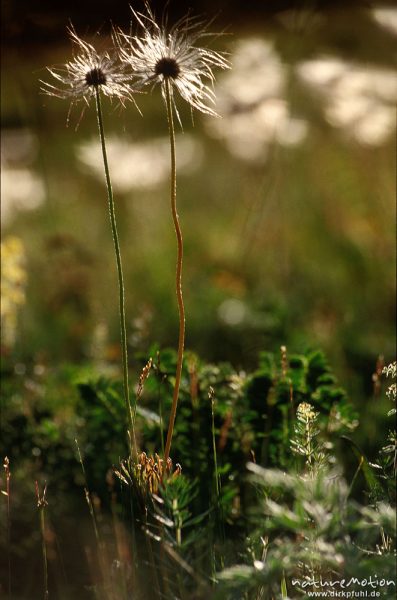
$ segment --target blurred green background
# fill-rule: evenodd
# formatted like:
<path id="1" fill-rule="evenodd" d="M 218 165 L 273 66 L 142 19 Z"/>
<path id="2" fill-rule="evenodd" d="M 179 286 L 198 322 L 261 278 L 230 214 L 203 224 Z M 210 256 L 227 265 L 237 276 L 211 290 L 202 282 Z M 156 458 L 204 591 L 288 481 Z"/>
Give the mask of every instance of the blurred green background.
<path id="1" fill-rule="evenodd" d="M 177 101 L 183 125 L 177 139 L 179 213 L 185 241 L 184 292 L 187 320 L 186 350 L 199 354 L 203 372 L 233 373 L 232 381 L 245 381 L 244 372 L 256 372 L 260 352 L 273 352 L 278 361 L 280 345 L 287 345 L 289 356 L 317 349 L 324 351 L 341 386 L 346 389 L 361 423 L 352 436 L 370 458 L 376 456 L 391 426 L 385 415 L 391 407 L 379 384 L 382 365 L 395 359 L 395 135 L 397 10 L 382 6 L 370 9 L 325 8 L 329 3 L 257 3 L 249 11 L 237 2 L 220 3 L 219 30 L 226 28 L 225 36 L 215 37 L 211 47 L 229 52 L 232 70 L 217 74 L 215 89 L 220 120 L 194 114 L 194 125 L 188 107 Z M 92 21 L 87 13 L 92 3 L 27 3 L 4 3 L 1 103 L 2 135 L 2 388 L 0 420 L 2 455 L 11 457 L 13 570 L 25 574 L 17 584 L 30 599 L 37 592 L 37 573 L 41 567 L 33 482 L 48 480 L 51 517 L 64 550 L 65 570 L 73 575 L 74 596 L 87 585 L 83 549 L 91 535 L 82 487 L 84 483 L 73 440 L 79 431 L 89 479 L 97 493 L 110 484 L 104 475 L 122 446 L 124 422 L 111 411 L 123 409 L 111 400 L 109 415 L 93 392 L 111 385 L 101 380 L 90 388 L 87 379 L 106 375 L 121 380 L 116 269 L 98 144 L 94 106 L 76 105 L 40 94 L 40 80 L 51 81 L 45 66 L 61 65 L 72 57 L 66 29 L 70 17 L 79 34 L 105 48 L 110 44 L 108 18 L 128 28 L 128 2 L 115 3 L 115 14 L 105 14 L 106 7 L 96 1 Z M 164 349 L 177 347 L 178 317 L 174 287 L 176 247 L 169 205 L 169 163 L 165 109 L 158 88 L 136 98 L 143 117 L 129 104 L 126 109 L 104 102 L 104 113 L 125 275 L 131 378 L 134 387 L 144 363 L 158 346 L 174 371 L 173 361 Z M 224 401 L 234 400 L 245 411 L 237 389 L 214 378 Z M 188 381 L 185 377 L 179 424 L 182 430 L 189 421 Z M 357 459 L 349 449 L 343 461 L 350 481 L 357 467 Z M 61 578 L 61 568 L 52 557 L 53 585 Z M 158 383 L 153 375 L 147 384 L 154 400 Z M 144 441 L 155 446 L 147 424 Z M 208 362 L 227 363 L 219 367 L 206 367 Z M 248 409 L 236 422 L 251 418 Z M 197 2 L 198 13 L 210 4 Z M 263 383 L 258 375 L 258 399 Z M 92 36 L 101 25 L 102 37 Z M 365 487 L 360 480 L 356 495 Z"/>
<path id="2" fill-rule="evenodd" d="M 187 107 L 178 103 L 184 129 L 178 133 L 178 202 L 185 243 L 184 292 L 187 316 L 187 347 L 210 361 L 228 360 L 238 369 L 254 370 L 260 350 L 276 351 L 282 343 L 296 353 L 313 346 L 325 350 L 339 377 L 358 405 L 372 394 L 372 376 L 379 353 L 391 361 L 395 352 L 395 189 L 396 11 L 388 8 L 342 10 L 312 9 L 262 11 L 256 19 L 234 6 L 227 34 L 215 39 L 212 47 L 228 51 L 233 70 L 218 74 L 215 88 L 221 120 L 194 115 L 194 125 Z M 23 298 L 6 304 L 3 318 L 5 355 L 12 354 L 14 362 L 56 365 L 69 361 L 83 363 L 99 357 L 118 366 L 120 359 L 118 343 L 117 285 L 103 174 L 100 165 L 94 107 L 73 106 L 40 93 L 40 79 L 51 80 L 44 67 L 66 62 L 72 54 L 66 31 L 57 44 L 20 38 L 10 26 L 2 64 L 2 234 L 4 243 L 16 237 L 19 250 L 7 250 L 3 263 L 13 260 L 27 272 L 14 284 Z M 133 372 L 136 353 L 147 354 L 155 341 L 162 347 L 176 347 L 178 319 L 174 286 L 176 246 L 169 207 L 167 125 L 159 89 L 136 98 L 143 117 L 130 104 L 125 109 L 105 103 L 105 120 L 124 262 L 130 352 Z M 108 47 L 106 24 L 98 47 Z M 222 14 L 222 24 L 229 17 L 226 9 Z M 68 16 L 79 13 L 74 6 Z"/>

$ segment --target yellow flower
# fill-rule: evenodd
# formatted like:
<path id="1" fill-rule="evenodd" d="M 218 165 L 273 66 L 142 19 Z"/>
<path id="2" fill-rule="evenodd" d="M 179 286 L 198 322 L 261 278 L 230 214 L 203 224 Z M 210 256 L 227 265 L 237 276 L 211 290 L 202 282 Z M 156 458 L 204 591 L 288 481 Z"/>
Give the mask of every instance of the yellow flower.
<path id="1" fill-rule="evenodd" d="M 14 236 L 7 236 L 1 243 L 1 319 L 3 343 L 7 346 L 12 346 L 16 340 L 17 320 L 18 310 L 25 302 L 25 291 L 27 276 L 25 265 L 25 253 L 24 246 L 21 240 Z"/>

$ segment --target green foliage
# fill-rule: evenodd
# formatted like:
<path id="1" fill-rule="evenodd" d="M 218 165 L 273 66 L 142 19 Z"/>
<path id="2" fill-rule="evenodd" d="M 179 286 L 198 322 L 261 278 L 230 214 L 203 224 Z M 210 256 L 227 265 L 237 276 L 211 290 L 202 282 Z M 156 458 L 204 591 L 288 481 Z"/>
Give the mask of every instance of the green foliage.
<path id="1" fill-rule="evenodd" d="M 236 523 L 240 518 L 247 492 L 244 478 L 245 464 L 254 457 L 257 462 L 267 466 L 294 464 L 294 458 L 290 451 L 290 441 L 294 434 L 294 411 L 299 402 L 311 402 L 319 414 L 319 424 L 328 420 L 327 438 L 335 440 L 340 433 L 352 430 L 356 423 L 345 394 L 338 386 L 323 355 L 317 351 L 279 359 L 268 353 L 261 353 L 258 369 L 252 374 L 237 371 L 227 363 L 213 365 L 204 363 L 195 355 L 188 355 L 184 364 L 180 400 L 172 449 L 172 458 L 181 464 L 183 471 L 188 477 L 199 481 L 199 491 L 194 503 L 196 512 L 204 512 L 216 495 L 214 472 L 211 402 L 208 393 L 211 387 L 214 391 L 214 429 L 220 487 L 220 501 L 223 517 L 228 523 Z M 62 458 L 63 470 L 68 468 L 64 460 L 66 455 L 76 478 L 74 438 L 79 440 L 90 484 L 102 495 L 107 493 L 106 475 L 109 469 L 127 455 L 126 418 L 121 382 L 103 375 L 98 377 L 92 369 L 65 366 L 56 373 L 17 378 L 12 374 L 5 378 L 3 412 L 7 417 L 3 435 L 7 447 L 20 447 L 26 457 L 37 447 L 45 460 L 56 465 Z M 138 402 L 137 411 L 137 430 L 138 446 L 149 454 L 161 453 L 171 402 L 176 359 L 173 351 L 165 350 L 158 354 L 154 347 L 153 354 L 156 359 Z M 70 482 L 70 475 L 61 478 Z M 148 358 L 142 356 L 142 366 Z"/>
<path id="2" fill-rule="evenodd" d="M 390 429 L 387 436 L 386 443 L 379 452 L 379 456 L 377 462 L 372 463 L 371 465 L 375 473 L 378 477 L 379 484 L 375 489 L 371 490 L 375 500 L 378 500 L 385 496 L 388 498 L 391 503 L 396 504 L 396 485 L 397 463 L 397 439 L 396 428 Z M 383 368 L 383 373 L 388 377 L 396 380 L 397 372 L 396 361 Z M 396 403 L 396 383 L 394 382 L 386 389 L 386 394 L 390 401 Z M 387 414 L 395 420 L 396 409 L 394 406 Z"/>
<path id="3" fill-rule="evenodd" d="M 395 505 L 380 500 L 368 505 L 361 505 L 350 498 L 352 485 L 347 485 L 339 468 L 333 467 L 332 447 L 318 441 L 318 436 L 327 428 L 327 421 L 319 421 L 319 413 L 306 401 L 298 405 L 294 431 L 295 435 L 291 442 L 291 451 L 305 460 L 296 473 L 264 468 L 252 462 L 247 465 L 256 494 L 251 511 L 252 527 L 244 563 L 230 566 L 219 573 L 220 586 L 215 598 L 237 598 L 244 592 L 246 599 L 296 597 L 305 596 L 305 590 L 316 591 L 320 582 L 352 581 L 349 591 L 362 589 L 362 581 L 367 581 L 370 575 L 390 582 L 380 590 L 387 597 L 393 597 L 395 590 L 396 524 Z M 373 495 L 378 489 L 376 479 L 368 477 Z M 369 470 L 369 465 L 364 463 L 364 468 Z"/>
<path id="4" fill-rule="evenodd" d="M 76 461 L 73 443 L 77 418 L 75 411 L 78 397 L 71 383 L 72 374 L 70 368 L 62 367 L 58 371 L 47 369 L 43 365 L 18 364 L 14 365 L 6 360 L 2 360 L 2 382 L 0 395 L 1 411 L 1 420 L 0 453 L 9 457 L 14 469 L 21 469 L 22 473 L 28 473 L 32 480 L 38 477 L 46 479 L 51 486 L 58 490 L 60 495 L 76 485 L 79 470 Z"/>
<path id="5" fill-rule="evenodd" d="M 125 408 L 120 380 L 104 374 L 98 376 L 95 369 L 66 366 L 43 377 L 39 369 L 19 378 L 11 370 L 4 373 L 3 417 L 6 416 L 5 439 L 9 448 L 21 442 L 24 446 L 10 458 L 15 469 L 26 451 L 40 450 L 39 470 L 50 473 L 49 484 L 53 501 L 68 486 L 82 496 L 87 485 L 96 512 L 100 497 L 104 511 L 110 508 L 131 535 L 134 563 L 118 558 L 121 594 L 139 591 L 144 599 L 190 597 L 229 600 L 299 597 L 295 580 L 309 584 L 313 578 L 360 577 L 371 571 L 383 577 L 392 577 L 395 541 L 393 481 L 389 451 L 382 450 L 376 463 L 369 463 L 354 441 L 357 419 L 344 391 L 340 387 L 321 351 L 289 356 L 283 347 L 280 356 L 262 352 L 257 368 L 252 374 L 236 371 L 229 363 L 206 364 L 193 354 L 186 355 L 172 453 L 173 462 L 164 478 L 155 473 L 162 468 L 162 450 L 172 398 L 175 352 L 152 349 L 153 364 L 137 394 L 137 440 L 140 453 L 134 465 L 128 457 Z M 349 485 L 344 479 L 340 440 L 358 460 L 357 471 Z M 361 470 L 367 481 L 367 505 L 357 503 L 352 497 Z M 87 477 L 82 476 L 74 441 L 78 440 Z M 139 480 L 138 461 L 151 477 Z M 102 518 L 95 516 L 101 540 L 103 536 Z M 214 445 L 219 486 L 216 487 Z M 147 363 L 147 356 L 140 356 L 142 367 Z M 23 421 L 23 426 L 19 431 L 14 425 Z M 111 472 L 119 476 L 115 485 Z"/>
<path id="6" fill-rule="evenodd" d="M 82 382 L 77 384 L 80 397 L 78 405 L 79 414 L 82 420 L 81 426 L 77 428 L 77 434 L 82 450 L 89 480 L 96 490 L 104 492 L 105 487 L 106 474 L 113 464 L 117 464 L 121 456 L 127 455 L 126 420 L 125 407 L 122 392 L 121 382 L 115 382 L 103 377 Z"/>
<path id="7" fill-rule="evenodd" d="M 266 556 L 264 560 L 256 556 L 247 563 L 229 567 L 219 574 L 221 585 L 217 598 L 237 598 L 241 591 L 249 592 L 248 598 L 256 598 L 260 591 L 264 592 L 264 598 L 279 597 L 279 582 L 285 575 L 286 585 L 290 597 L 295 598 L 298 591 L 292 584 L 294 579 L 302 582 L 314 580 L 335 580 L 355 578 L 367 578 L 371 574 L 394 581 L 395 573 L 395 511 L 387 504 L 380 504 L 375 508 L 359 505 L 349 499 L 349 489 L 340 474 L 334 471 L 322 471 L 315 479 L 285 473 L 280 471 L 264 469 L 252 463 L 249 468 L 259 494 L 259 510 L 255 516 L 258 538 L 267 540 Z M 394 590 L 389 587 L 390 598 Z M 384 545 L 382 540 L 387 539 L 389 543 Z M 357 585 L 351 589 L 360 589 Z"/>
<path id="8" fill-rule="evenodd" d="M 327 422 L 331 433 L 339 435 L 353 429 L 359 424 L 343 389 L 339 387 L 323 353 L 316 351 L 301 355 L 291 355 L 287 361 L 286 355 L 282 364 L 278 365 L 273 355 L 266 353 L 261 354 L 259 368 L 247 381 L 247 394 L 256 412 L 254 426 L 256 431 L 255 442 L 253 449 L 260 464 L 287 466 L 291 461 L 289 450 L 289 441 L 293 434 L 292 425 L 296 407 L 303 402 L 311 403 L 319 414 L 319 423 Z"/>

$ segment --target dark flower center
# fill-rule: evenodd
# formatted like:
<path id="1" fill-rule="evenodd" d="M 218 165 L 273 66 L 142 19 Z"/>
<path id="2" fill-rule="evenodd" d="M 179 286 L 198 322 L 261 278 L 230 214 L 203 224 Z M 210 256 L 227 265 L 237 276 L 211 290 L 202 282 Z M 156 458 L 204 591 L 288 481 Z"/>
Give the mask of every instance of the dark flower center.
<path id="1" fill-rule="evenodd" d="M 155 71 L 156 75 L 162 75 L 167 78 L 168 77 L 175 79 L 179 76 L 180 72 L 180 68 L 177 62 L 174 58 L 167 57 L 163 57 L 156 63 L 155 67 Z"/>
<path id="2" fill-rule="evenodd" d="M 87 72 L 85 77 L 87 85 L 97 87 L 101 85 L 105 85 L 106 83 L 106 77 L 102 70 L 99 68 L 93 68 L 91 71 Z"/>

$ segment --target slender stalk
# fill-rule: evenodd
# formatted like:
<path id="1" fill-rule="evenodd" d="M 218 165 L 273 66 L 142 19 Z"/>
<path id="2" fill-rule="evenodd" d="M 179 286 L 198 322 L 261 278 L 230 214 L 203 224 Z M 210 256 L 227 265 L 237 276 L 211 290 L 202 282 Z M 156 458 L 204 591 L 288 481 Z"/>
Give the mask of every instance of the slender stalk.
<path id="1" fill-rule="evenodd" d="M 164 443 L 163 420 L 163 407 L 162 388 L 163 378 L 161 375 L 161 369 L 160 352 L 157 352 L 157 364 L 156 364 L 158 376 L 158 403 L 159 409 L 160 425 L 161 447 L 162 454 L 164 454 Z"/>
<path id="2" fill-rule="evenodd" d="M 365 462 L 364 456 L 361 456 L 360 459 L 359 464 L 355 472 L 350 484 L 348 492 L 348 495 L 349 497 L 352 491 L 356 480 Z"/>
<path id="3" fill-rule="evenodd" d="M 218 525 L 222 541 L 225 542 L 225 536 L 223 515 L 223 511 L 221 501 L 221 483 L 218 468 L 217 453 L 215 435 L 215 394 L 214 389 L 210 386 L 208 394 L 211 404 L 211 425 L 212 439 L 214 462 L 215 487 L 216 495 L 216 505 L 218 513 Z M 224 558 L 222 552 L 220 554 L 220 559 L 221 567 L 224 568 Z M 215 560 L 215 546 L 212 552 Z"/>
<path id="4" fill-rule="evenodd" d="M 46 490 L 47 488 L 45 483 L 43 492 L 41 496 L 39 490 L 38 482 L 36 480 L 35 484 L 37 501 L 37 506 L 39 510 L 40 521 L 40 525 L 42 548 L 43 570 L 44 596 L 44 600 L 48 600 L 49 596 L 48 583 L 48 564 L 47 560 L 46 537 L 45 508 L 48 504 L 46 498 Z"/>
<path id="5" fill-rule="evenodd" d="M 211 402 L 211 416 L 212 418 L 211 423 L 212 441 L 213 449 L 214 465 L 215 483 L 215 487 L 218 506 L 220 502 L 220 483 L 218 471 L 217 456 L 216 444 L 215 435 L 215 426 L 214 403 L 214 391 L 211 386 L 208 394 Z"/>
<path id="6" fill-rule="evenodd" d="M 148 564 L 149 568 L 148 574 L 151 578 L 146 581 L 150 581 L 150 586 L 154 592 L 153 587 L 155 588 L 156 592 L 155 598 L 161 598 L 162 596 L 159 577 L 159 571 L 155 559 L 155 555 L 153 551 L 152 541 L 150 537 L 145 533 L 144 535 L 145 539 L 146 547 L 148 554 L 148 561 L 144 561 L 144 564 Z M 144 515 L 144 531 L 146 532 L 148 528 L 147 509 Z M 153 583 L 153 578 L 154 580 L 154 586 Z"/>
<path id="7" fill-rule="evenodd" d="M 6 481 L 6 491 L 5 491 L 7 506 L 7 542 L 8 564 L 8 596 L 11 600 L 11 521 L 10 498 L 10 477 L 11 479 L 10 465 L 9 467 L 10 462 L 7 456 L 4 458 L 4 462 L 3 466 L 5 471 Z"/>
<path id="8" fill-rule="evenodd" d="M 182 543 L 182 520 L 178 505 L 178 499 L 174 497 L 172 504 L 173 515 L 174 519 L 174 523 L 176 535 L 176 544 L 180 547 Z"/>
<path id="9" fill-rule="evenodd" d="M 169 131 L 171 158 L 171 168 L 170 191 L 171 206 L 172 216 L 176 234 L 177 242 L 176 292 L 178 305 L 179 317 L 179 333 L 176 376 L 172 404 L 165 448 L 164 458 L 165 462 L 169 458 L 176 415 L 181 378 L 185 336 L 185 314 L 182 290 L 183 241 L 177 210 L 176 199 L 176 162 L 175 139 L 175 131 L 173 118 L 170 82 L 167 76 L 164 81 L 166 106 Z"/>
<path id="10" fill-rule="evenodd" d="M 110 178 L 105 139 L 99 85 L 96 88 L 96 101 L 98 128 L 102 151 L 108 198 L 108 203 L 111 227 L 116 258 L 119 292 L 119 305 L 121 338 L 122 359 L 123 369 L 123 389 L 129 429 L 129 439 L 131 443 L 131 436 L 136 450 L 136 446 L 133 415 L 131 407 L 129 391 L 128 368 L 127 334 L 125 312 L 125 298 L 121 255 L 117 227 L 112 187 Z"/>
<path id="11" fill-rule="evenodd" d="M 47 600 L 49 596 L 48 585 L 48 570 L 47 555 L 45 537 L 45 517 L 44 506 L 40 511 L 40 522 L 42 542 L 43 567 L 44 587 L 44 600 Z"/>
<path id="12" fill-rule="evenodd" d="M 100 552 L 101 544 L 95 511 L 94 512 L 94 508 L 88 486 L 88 483 L 85 469 L 77 438 L 75 440 L 76 448 L 77 446 L 78 457 L 82 470 L 84 481 L 84 488 L 85 498 L 89 509 L 90 515 L 93 525 L 96 540 L 98 547 L 98 552 Z"/>

